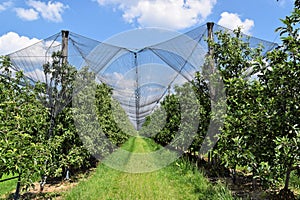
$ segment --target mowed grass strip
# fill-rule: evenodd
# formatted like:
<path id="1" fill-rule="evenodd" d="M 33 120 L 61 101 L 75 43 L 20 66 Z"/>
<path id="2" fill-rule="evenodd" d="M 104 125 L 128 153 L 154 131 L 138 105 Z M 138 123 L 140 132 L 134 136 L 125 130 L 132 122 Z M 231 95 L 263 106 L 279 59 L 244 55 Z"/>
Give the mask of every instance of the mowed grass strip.
<path id="1" fill-rule="evenodd" d="M 13 179 L 13 180 L 6 181 L 4 182 L 0 182 L 0 199 L 3 199 L 7 194 L 12 192 L 16 187 L 17 181 L 17 179 Z M 2 176 L 0 180 L 2 180 L 13 177 L 12 175 L 6 175 Z"/>
<path id="2" fill-rule="evenodd" d="M 64 195 L 64 199 L 71 200 L 69 199 L 102 200 L 133 200 L 138 199 L 140 200 L 173 199 L 233 199 L 229 191 L 223 186 L 219 184 L 214 186 L 210 184 L 202 174 L 186 161 L 179 160 L 160 170 L 148 173 L 128 173 L 115 170 L 108 167 L 103 164 L 99 165 L 94 175 L 86 181 L 81 182 L 69 192 Z M 151 140 L 138 137 L 132 137 L 122 147 L 124 150 L 136 153 L 142 153 L 154 151 L 161 148 Z"/>
<path id="3" fill-rule="evenodd" d="M 158 145 L 152 140 L 153 139 L 138 137 L 131 137 L 121 148 L 124 150 L 131 152 L 139 153 L 143 153 L 152 152 L 160 149 L 162 147 Z"/>

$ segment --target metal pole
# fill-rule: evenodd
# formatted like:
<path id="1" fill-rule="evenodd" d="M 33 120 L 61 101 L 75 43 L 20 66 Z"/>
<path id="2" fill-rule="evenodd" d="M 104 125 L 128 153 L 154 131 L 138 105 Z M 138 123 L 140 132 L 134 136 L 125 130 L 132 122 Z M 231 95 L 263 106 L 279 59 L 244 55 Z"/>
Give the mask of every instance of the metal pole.
<path id="1" fill-rule="evenodd" d="M 136 108 L 136 130 L 139 130 L 140 126 L 139 128 L 140 124 L 139 113 L 140 99 L 139 82 L 139 76 L 138 78 L 139 74 L 138 67 L 137 57 L 137 53 L 135 51 L 134 56 L 134 60 L 135 58 L 134 62 L 136 69 L 136 87 L 135 96 L 136 106 L 135 104 Z"/>

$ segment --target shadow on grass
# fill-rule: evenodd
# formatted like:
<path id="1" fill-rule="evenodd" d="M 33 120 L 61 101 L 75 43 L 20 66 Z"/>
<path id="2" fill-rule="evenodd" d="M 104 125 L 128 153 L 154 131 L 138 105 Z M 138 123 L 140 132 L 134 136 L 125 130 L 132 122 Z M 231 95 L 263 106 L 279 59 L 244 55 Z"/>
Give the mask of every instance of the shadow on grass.
<path id="1" fill-rule="evenodd" d="M 35 200 L 54 199 L 61 196 L 61 194 L 56 192 L 38 193 L 27 192 L 27 193 L 20 195 L 20 200 L 30 200 L 35 199 Z M 9 194 L 7 198 L 4 198 L 8 200 L 13 200 L 14 198 L 14 193 L 10 193 L 12 194 Z"/>

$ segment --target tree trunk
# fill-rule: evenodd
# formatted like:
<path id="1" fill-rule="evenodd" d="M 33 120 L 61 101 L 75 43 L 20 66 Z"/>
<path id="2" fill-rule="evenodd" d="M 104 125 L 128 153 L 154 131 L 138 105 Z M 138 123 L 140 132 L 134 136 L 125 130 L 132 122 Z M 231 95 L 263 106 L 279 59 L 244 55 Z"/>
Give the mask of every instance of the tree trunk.
<path id="1" fill-rule="evenodd" d="M 290 177 L 291 169 L 289 166 L 286 172 L 285 184 L 284 189 L 285 190 L 287 191 L 289 186 Z"/>
<path id="2" fill-rule="evenodd" d="M 46 183 L 47 177 L 48 176 L 43 175 L 40 183 L 40 192 L 42 192 Z"/>
<path id="3" fill-rule="evenodd" d="M 232 180 L 234 185 L 236 185 L 236 166 L 234 166 L 232 173 Z"/>
<path id="4" fill-rule="evenodd" d="M 252 184 L 253 190 L 255 190 L 257 186 L 256 172 L 255 174 L 256 170 L 255 168 L 253 171 Z"/>
<path id="5" fill-rule="evenodd" d="M 53 136 L 53 132 L 55 125 L 55 121 L 54 112 L 53 114 L 51 110 L 50 123 L 50 125 L 48 133 L 48 139 L 49 139 Z"/>

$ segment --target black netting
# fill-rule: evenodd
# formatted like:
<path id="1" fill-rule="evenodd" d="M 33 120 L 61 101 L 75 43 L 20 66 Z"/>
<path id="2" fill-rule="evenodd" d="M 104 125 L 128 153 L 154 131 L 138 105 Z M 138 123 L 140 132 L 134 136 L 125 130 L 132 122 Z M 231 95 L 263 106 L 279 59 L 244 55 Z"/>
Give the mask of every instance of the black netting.
<path id="1" fill-rule="evenodd" d="M 241 34 L 241 37 L 243 41 L 248 42 L 250 47 L 253 48 L 257 48 L 260 44 L 263 48 L 262 54 L 264 55 L 269 51 L 270 51 L 275 48 L 278 47 L 278 44 L 273 42 L 271 42 L 254 37 L 249 35 L 243 34 Z M 234 31 L 219 25 L 214 25 L 214 32 L 222 31 L 222 32 L 226 31 L 227 32 L 233 36 L 234 36 Z M 216 38 L 215 39 L 216 41 Z"/>
<path id="2" fill-rule="evenodd" d="M 184 34 L 175 34 L 171 37 L 159 43 L 146 46 L 140 49 L 132 47 L 128 48 L 98 41 L 70 32 L 68 39 L 68 62 L 79 70 L 86 66 L 96 74 L 96 78 L 110 86 L 113 90 L 113 96 L 120 104 L 126 112 L 129 118 L 134 125 L 136 129 L 139 129 L 144 121 L 146 116 L 149 116 L 165 95 L 173 91 L 173 87 L 194 79 L 195 72 L 200 71 L 203 66 L 208 47 L 206 40 L 208 31 L 206 25 L 202 25 Z M 16 70 L 23 70 L 26 76 L 33 81 L 46 81 L 42 65 L 51 61 L 51 56 L 53 52 L 61 51 L 62 47 L 62 34 L 59 33 L 24 49 L 8 54 Z M 264 46 L 264 54 L 277 46 L 277 44 L 269 42 L 245 35 L 242 37 L 249 42 L 251 47 L 256 47 L 260 44 Z M 215 24 L 214 31 L 226 31 L 233 34 L 233 31 Z"/>

